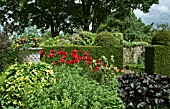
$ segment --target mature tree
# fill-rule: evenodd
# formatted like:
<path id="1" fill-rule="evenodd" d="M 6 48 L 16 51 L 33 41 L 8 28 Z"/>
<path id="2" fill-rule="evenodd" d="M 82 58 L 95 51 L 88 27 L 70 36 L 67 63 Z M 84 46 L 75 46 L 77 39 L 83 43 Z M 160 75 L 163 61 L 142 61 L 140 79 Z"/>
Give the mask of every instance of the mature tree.
<path id="1" fill-rule="evenodd" d="M 138 8 L 144 12 L 148 12 L 149 9 L 152 4 L 157 3 L 158 3 L 158 0 L 1 0 L 0 3 L 0 21 L 2 25 L 5 25 L 5 21 L 6 22 L 11 19 L 13 23 L 14 27 L 14 31 L 23 30 L 24 30 L 24 27 L 28 27 L 30 25 L 35 25 L 39 28 L 43 30 L 42 31 L 48 28 L 51 28 L 51 33 L 53 37 L 54 37 L 59 34 L 60 31 L 65 31 L 76 26 L 78 26 L 84 29 L 85 30 L 89 31 L 89 27 L 91 23 L 92 25 L 92 32 L 96 32 L 97 29 L 101 23 L 102 22 L 106 19 L 108 15 L 115 12 L 119 12 L 121 16 L 128 15 L 129 10 L 133 10 Z"/>
<path id="2" fill-rule="evenodd" d="M 116 17 L 122 17 L 123 20 L 124 16 L 128 16 L 132 10 L 133 11 L 135 9 L 139 9 L 143 11 L 144 12 L 148 12 L 151 5 L 159 2 L 157 1 L 159 0 L 70 0 L 70 11 L 72 19 L 70 20 L 72 21 L 83 28 L 83 30 L 89 31 L 90 24 L 92 27 L 92 32 L 96 32 L 97 29 L 101 23 L 105 20 L 106 20 L 107 16 L 113 13 L 118 13 Z"/>
<path id="3" fill-rule="evenodd" d="M 58 35 L 60 31 L 65 29 L 68 28 L 69 24 L 67 22 L 68 15 L 65 10 L 67 5 L 66 0 L 32 0 L 34 1 L 28 0 L 6 0 L 0 2 L 2 8 L 1 9 L 1 21 L 2 25 L 5 25 L 6 21 L 7 23 L 9 19 L 12 19 L 12 21 L 14 24 L 14 31 L 23 30 L 24 30 L 25 27 L 36 25 L 38 29 L 39 28 L 42 29 L 42 33 L 45 30 L 50 28 L 52 36 L 54 37 Z"/>
<path id="4" fill-rule="evenodd" d="M 152 36 L 152 32 L 151 29 L 153 25 L 153 23 L 149 25 L 145 25 L 141 20 L 139 17 L 138 19 L 132 11 L 131 14 L 128 16 L 124 17 L 124 19 L 121 18 L 123 17 L 116 17 L 118 16 L 117 13 L 115 13 L 109 16 L 106 21 L 102 23 L 98 29 L 98 32 L 105 31 L 105 30 L 115 32 L 119 32 L 123 33 L 125 39 L 129 41 L 140 41 L 144 39 L 149 36 Z"/>

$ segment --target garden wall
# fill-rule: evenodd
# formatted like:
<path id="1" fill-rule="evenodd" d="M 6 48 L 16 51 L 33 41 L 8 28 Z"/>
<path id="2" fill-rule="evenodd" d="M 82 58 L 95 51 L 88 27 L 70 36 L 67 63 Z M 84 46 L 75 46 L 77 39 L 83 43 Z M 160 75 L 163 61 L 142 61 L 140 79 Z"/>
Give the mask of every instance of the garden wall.
<path id="1" fill-rule="evenodd" d="M 123 48 L 124 54 L 123 52 L 124 56 L 124 63 L 127 64 L 133 64 L 131 63 L 138 64 L 144 64 L 144 59 L 145 47 L 143 46 L 135 46 L 133 47 L 125 47 Z"/>
<path id="2" fill-rule="evenodd" d="M 162 45 L 153 45 L 155 46 L 151 46 L 145 47 L 145 72 L 150 74 L 155 73 L 163 75 L 170 76 L 170 46 Z"/>

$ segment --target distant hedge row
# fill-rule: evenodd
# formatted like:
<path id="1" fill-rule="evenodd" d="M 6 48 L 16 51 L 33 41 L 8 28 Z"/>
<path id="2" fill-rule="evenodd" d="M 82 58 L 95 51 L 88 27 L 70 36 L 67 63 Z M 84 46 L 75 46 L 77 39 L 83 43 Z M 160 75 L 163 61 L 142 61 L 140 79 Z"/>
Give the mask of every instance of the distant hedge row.
<path id="1" fill-rule="evenodd" d="M 51 49 L 55 49 L 57 51 L 63 50 L 67 52 L 69 53 L 67 54 L 71 54 L 71 51 L 74 50 L 80 50 L 80 49 L 84 52 L 89 52 L 90 57 L 92 57 L 94 59 L 98 59 L 102 57 L 100 56 L 104 56 L 108 59 L 109 63 L 111 61 L 110 59 L 112 54 L 114 57 L 114 65 L 118 67 L 119 68 L 123 68 L 123 47 L 115 46 L 106 47 L 98 46 L 46 46 L 44 47 L 43 47 L 47 55 Z M 48 58 L 46 54 L 46 59 L 47 63 L 48 61 L 47 57 Z"/>
<path id="2" fill-rule="evenodd" d="M 155 73 L 163 75 L 170 76 L 170 46 L 166 45 L 155 45 L 151 46 L 145 47 L 145 72 L 152 74 L 150 73 Z"/>

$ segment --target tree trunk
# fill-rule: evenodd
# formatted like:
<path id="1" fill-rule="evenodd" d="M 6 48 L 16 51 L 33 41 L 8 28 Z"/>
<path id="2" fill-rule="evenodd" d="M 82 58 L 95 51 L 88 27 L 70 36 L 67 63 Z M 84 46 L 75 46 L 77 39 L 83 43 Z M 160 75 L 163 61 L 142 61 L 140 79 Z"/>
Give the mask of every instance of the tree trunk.
<path id="1" fill-rule="evenodd" d="M 58 32 L 57 24 L 53 22 L 55 21 L 52 19 L 51 20 L 51 32 L 52 38 L 53 38 L 59 35 L 59 30 Z"/>

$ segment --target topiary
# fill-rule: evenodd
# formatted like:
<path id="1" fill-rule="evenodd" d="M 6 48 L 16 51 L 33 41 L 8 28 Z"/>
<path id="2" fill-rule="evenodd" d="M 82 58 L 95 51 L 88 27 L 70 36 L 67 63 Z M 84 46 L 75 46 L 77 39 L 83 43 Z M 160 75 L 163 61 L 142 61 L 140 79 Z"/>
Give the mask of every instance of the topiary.
<path id="1" fill-rule="evenodd" d="M 166 30 L 160 30 L 156 31 L 156 32 L 153 37 L 152 40 L 152 45 L 165 45 L 170 44 L 170 31 Z"/>
<path id="2" fill-rule="evenodd" d="M 100 33 L 99 33 L 96 38 L 95 41 L 95 45 L 100 46 L 111 46 L 119 44 L 118 43 L 116 38 L 113 34 L 113 33 L 105 31 L 104 31 Z"/>

